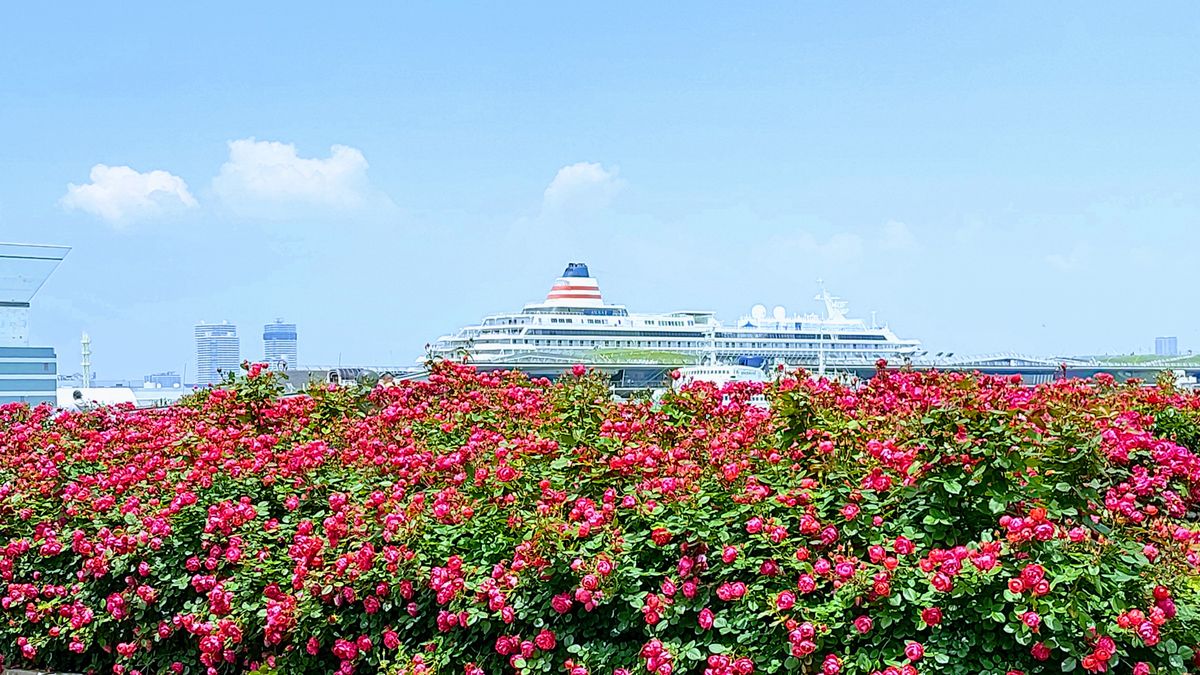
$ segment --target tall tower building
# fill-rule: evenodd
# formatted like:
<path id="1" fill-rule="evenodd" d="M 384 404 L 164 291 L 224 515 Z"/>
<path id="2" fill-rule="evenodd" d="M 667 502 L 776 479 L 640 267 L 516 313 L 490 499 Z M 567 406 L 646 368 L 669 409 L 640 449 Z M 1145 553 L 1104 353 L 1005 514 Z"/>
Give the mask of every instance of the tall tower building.
<path id="1" fill-rule="evenodd" d="M 296 324 L 284 323 L 282 319 L 277 319 L 272 323 L 265 325 L 263 331 L 264 354 L 265 360 L 272 369 L 284 370 L 288 367 L 295 367 L 298 363 L 298 341 Z"/>
<path id="2" fill-rule="evenodd" d="M 53 347 L 30 346 L 29 320 L 32 298 L 70 250 L 68 247 L 56 246 L 0 243 L 0 403 L 22 402 L 32 404 L 57 402 L 57 358 Z"/>
<path id="3" fill-rule="evenodd" d="M 201 385 L 215 384 L 221 382 L 224 373 L 237 371 L 241 365 L 240 344 L 236 326 L 224 321 L 218 324 L 198 323 L 195 327 L 196 358 L 197 366 L 197 383 Z"/>

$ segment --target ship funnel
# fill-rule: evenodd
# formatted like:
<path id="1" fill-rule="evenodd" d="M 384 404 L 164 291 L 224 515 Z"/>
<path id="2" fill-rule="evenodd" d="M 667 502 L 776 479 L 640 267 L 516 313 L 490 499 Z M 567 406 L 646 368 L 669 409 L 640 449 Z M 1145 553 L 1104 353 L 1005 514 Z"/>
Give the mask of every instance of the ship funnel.
<path id="1" fill-rule="evenodd" d="M 557 279 L 547 295 L 545 304 L 554 306 L 575 307 L 599 307 L 604 305 L 597 281 L 591 277 L 586 264 L 575 262 L 568 264 L 562 275 Z"/>

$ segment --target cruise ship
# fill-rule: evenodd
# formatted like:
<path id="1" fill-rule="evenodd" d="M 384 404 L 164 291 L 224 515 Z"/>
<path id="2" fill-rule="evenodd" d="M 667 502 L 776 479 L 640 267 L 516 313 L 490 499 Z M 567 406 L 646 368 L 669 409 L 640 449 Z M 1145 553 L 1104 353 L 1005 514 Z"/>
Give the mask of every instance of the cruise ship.
<path id="1" fill-rule="evenodd" d="M 467 326 L 430 344 L 428 357 L 483 363 L 656 363 L 681 366 L 708 363 L 836 367 L 840 364 L 869 364 L 881 358 L 896 361 L 919 353 L 919 340 L 898 338 L 887 326 L 879 327 L 847 316 L 847 304 L 823 291 L 816 298 L 824 303 L 825 315 L 789 315 L 783 307 L 777 307 L 770 313 L 760 304 L 735 323 L 724 324 L 710 311 L 680 311 L 665 313 L 631 313 L 624 305 L 607 304 L 585 263 L 570 263 L 542 301 L 525 305 L 521 311 L 488 315 L 477 325 Z"/>

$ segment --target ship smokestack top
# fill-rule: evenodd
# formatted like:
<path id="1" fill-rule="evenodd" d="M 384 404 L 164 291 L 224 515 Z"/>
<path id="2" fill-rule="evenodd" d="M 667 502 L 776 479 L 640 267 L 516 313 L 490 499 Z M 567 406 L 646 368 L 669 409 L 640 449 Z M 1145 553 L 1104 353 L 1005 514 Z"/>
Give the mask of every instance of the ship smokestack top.
<path id="1" fill-rule="evenodd" d="M 546 297 L 546 305 L 580 307 L 600 307 L 604 305 L 597 280 L 591 278 L 586 263 L 570 262 L 562 274 L 555 282 Z"/>
<path id="2" fill-rule="evenodd" d="M 585 263 L 577 262 L 570 262 L 567 266 L 562 276 L 566 278 L 574 277 L 575 278 L 590 278 L 588 267 Z"/>

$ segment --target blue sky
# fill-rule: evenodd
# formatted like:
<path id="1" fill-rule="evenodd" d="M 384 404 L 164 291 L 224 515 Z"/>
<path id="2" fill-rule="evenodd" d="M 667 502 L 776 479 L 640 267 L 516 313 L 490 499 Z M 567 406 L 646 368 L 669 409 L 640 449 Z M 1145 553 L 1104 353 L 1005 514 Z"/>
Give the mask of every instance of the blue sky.
<path id="1" fill-rule="evenodd" d="M 0 239 L 71 245 L 74 249 L 35 300 L 33 340 L 58 347 L 62 372 L 77 370 L 78 334 L 89 331 L 100 378 L 193 367 L 191 326 L 200 319 L 238 322 L 246 359 L 261 357 L 260 326 L 278 316 L 300 324 L 302 363 L 409 363 L 436 337 L 483 315 L 539 299 L 568 260 L 588 261 L 608 300 L 646 311 L 705 307 L 733 319 L 757 302 L 813 310 L 818 277 L 866 318 L 873 309 L 901 335 L 921 338 L 931 350 L 976 353 L 1012 350 L 1038 354 L 1149 351 L 1156 335 L 1179 335 L 1181 348 L 1200 348 L 1200 320 L 1193 294 L 1200 226 L 1200 11 L 1196 4 L 1023 3 L 817 4 L 531 3 L 428 4 L 403 7 L 290 3 L 29 5 L 9 11 L 0 27 Z"/>

